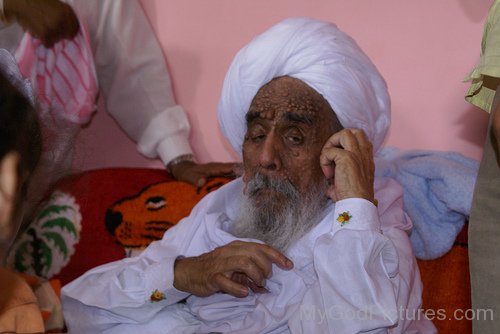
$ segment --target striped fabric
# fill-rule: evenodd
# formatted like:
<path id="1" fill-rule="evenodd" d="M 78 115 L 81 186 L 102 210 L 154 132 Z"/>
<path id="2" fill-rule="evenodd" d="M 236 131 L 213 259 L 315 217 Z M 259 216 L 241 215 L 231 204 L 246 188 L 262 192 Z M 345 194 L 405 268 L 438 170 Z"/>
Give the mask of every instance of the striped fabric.
<path id="1" fill-rule="evenodd" d="M 81 25 L 80 33 L 72 40 L 62 40 L 51 48 L 45 48 L 41 41 L 26 33 L 17 50 L 15 55 L 22 73 L 24 77 L 30 79 L 36 92 L 37 101 L 42 115 L 51 117 L 56 124 L 58 120 L 64 120 L 79 124 L 87 123 L 96 107 L 96 100 L 98 88 L 94 62 L 87 32 L 85 28 Z"/>

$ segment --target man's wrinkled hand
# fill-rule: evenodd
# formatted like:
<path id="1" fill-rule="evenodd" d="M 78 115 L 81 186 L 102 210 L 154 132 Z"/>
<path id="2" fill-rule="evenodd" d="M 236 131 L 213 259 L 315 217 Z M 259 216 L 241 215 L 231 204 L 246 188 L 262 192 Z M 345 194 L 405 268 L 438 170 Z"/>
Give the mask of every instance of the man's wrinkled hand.
<path id="1" fill-rule="evenodd" d="M 190 183 L 197 187 L 202 187 L 210 177 L 228 177 L 232 178 L 236 176 L 236 171 L 240 168 L 240 164 L 234 163 L 214 163 L 198 164 L 192 161 L 183 161 L 176 164 L 170 168 L 171 175 L 177 180 Z"/>
<path id="2" fill-rule="evenodd" d="M 70 6 L 58 0 L 5 0 L 4 5 L 5 17 L 10 21 L 15 19 L 24 30 L 29 32 L 32 36 L 41 40 L 45 46 L 49 48 L 62 39 L 71 39 L 75 37 L 79 30 L 79 23 L 76 14 Z"/>
<path id="3" fill-rule="evenodd" d="M 275 264 L 283 270 L 289 270 L 293 268 L 292 261 L 275 249 L 268 245 L 250 242 L 235 241 L 196 257 L 181 258 L 176 261 L 174 269 L 174 288 L 201 297 L 206 297 L 218 292 L 226 293 L 238 297 L 246 297 L 251 289 L 255 292 L 265 292 L 265 280 L 272 275 L 272 265 Z"/>
<path id="4" fill-rule="evenodd" d="M 368 200 L 376 205 L 377 202 L 374 197 L 374 164 L 372 146 L 363 131 L 359 129 L 345 129 L 336 133 L 329 138 L 323 148 L 320 158 L 321 167 L 327 179 L 330 180 L 331 184 L 328 190 L 328 196 L 334 201 L 350 198 L 363 198 Z"/>

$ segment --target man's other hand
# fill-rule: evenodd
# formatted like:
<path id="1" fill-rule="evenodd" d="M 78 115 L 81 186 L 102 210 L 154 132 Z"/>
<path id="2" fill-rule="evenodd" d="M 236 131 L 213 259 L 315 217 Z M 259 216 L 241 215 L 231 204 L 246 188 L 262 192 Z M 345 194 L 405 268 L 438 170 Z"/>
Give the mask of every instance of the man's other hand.
<path id="1" fill-rule="evenodd" d="M 4 5 L 4 9 L 7 20 L 16 20 L 21 27 L 26 31 L 30 32 L 32 36 L 41 40 L 45 46 L 49 48 L 62 39 L 71 39 L 75 37 L 79 30 L 79 23 L 76 15 L 70 6 L 58 0 L 5 0 Z"/>
<path id="2" fill-rule="evenodd" d="M 324 174 L 331 183 L 327 195 L 334 201 L 350 198 L 363 198 L 368 200 L 376 205 L 377 202 L 374 197 L 374 165 L 372 147 L 365 134 L 361 129 L 345 129 L 336 133 L 329 138 L 323 148 L 320 158 L 320 163 Z"/>
<path id="3" fill-rule="evenodd" d="M 280 269 L 289 270 L 293 268 L 292 261 L 275 249 L 268 245 L 250 242 L 234 241 L 224 246 L 219 247 L 210 252 L 194 257 L 181 258 L 176 261 L 174 269 L 174 287 L 179 290 L 187 292 L 197 296 L 204 297 L 209 296 L 217 292 L 223 292 L 238 297 L 247 297 L 250 288 L 255 292 L 265 292 L 265 280 L 272 275 L 272 264 L 276 264 Z M 247 277 L 246 282 L 240 278 Z"/>
<path id="4" fill-rule="evenodd" d="M 169 169 L 173 177 L 177 180 L 190 183 L 197 187 L 202 187 L 207 181 L 208 177 L 235 177 L 237 170 L 241 168 L 239 163 L 214 163 L 198 164 L 192 161 L 183 161 L 176 164 Z"/>

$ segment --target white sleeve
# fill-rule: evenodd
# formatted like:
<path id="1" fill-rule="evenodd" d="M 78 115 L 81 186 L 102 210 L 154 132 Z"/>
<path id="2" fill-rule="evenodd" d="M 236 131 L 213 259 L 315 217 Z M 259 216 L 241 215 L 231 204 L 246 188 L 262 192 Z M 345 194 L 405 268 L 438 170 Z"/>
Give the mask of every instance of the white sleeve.
<path id="1" fill-rule="evenodd" d="M 159 44 L 139 2 L 135 0 L 67 0 L 74 8 L 80 18 L 87 26 L 91 40 L 100 88 L 105 98 L 107 110 L 123 129 L 137 144 L 138 150 L 144 155 L 151 158 L 160 157 L 165 164 L 183 154 L 193 154 L 188 140 L 190 127 L 187 116 L 182 107 L 176 104 L 173 94 L 168 70 Z"/>
<path id="2" fill-rule="evenodd" d="M 380 233 L 380 226 L 377 211 L 374 205 L 367 201 L 359 199 L 348 199 L 337 203 L 335 211 L 335 217 L 344 212 L 348 213 L 351 217 L 346 225 L 334 234 L 327 234 L 318 239 L 314 249 L 314 262 L 318 278 L 318 284 L 321 291 L 323 308 L 326 316 L 324 322 L 329 332 L 342 333 L 386 333 L 386 328 L 395 325 L 398 317 L 392 312 L 397 310 L 396 301 L 391 280 L 397 272 L 397 256 L 394 247 L 389 240 Z M 360 321 L 366 315 L 368 320 Z"/>
<path id="3" fill-rule="evenodd" d="M 318 238 L 314 248 L 314 264 L 319 280 L 306 294 L 300 307 L 299 313 L 290 323 L 291 333 L 404 333 L 410 328 L 426 328 L 425 333 L 434 333 L 434 326 L 420 313 L 422 287 L 415 259 L 412 252 L 408 237 L 404 228 L 407 224 L 401 201 L 396 201 L 386 208 L 381 214 L 372 203 L 363 199 L 346 199 L 336 203 L 335 218 L 346 212 L 350 217 L 347 223 Z M 388 228 L 381 231 L 381 219 Z M 422 317 L 421 322 L 411 322 L 417 317 Z M 331 224 L 341 224 L 336 221 Z"/>
<path id="4" fill-rule="evenodd" d="M 62 298 L 64 317 L 73 332 L 84 332 L 82 328 L 96 332 L 101 332 L 119 324 L 140 324 L 147 323 L 168 306 L 174 304 L 190 295 L 173 288 L 174 273 L 173 269 L 176 258 L 180 255 L 186 254 L 190 246 L 189 238 L 193 235 L 198 227 L 188 217 L 166 232 L 163 239 L 153 243 L 142 253 L 138 257 L 129 258 L 100 266 L 89 271 L 74 281 L 63 287 L 62 292 Z M 151 296 L 156 289 L 165 297 L 158 301 L 152 301 Z"/>
<path id="5" fill-rule="evenodd" d="M 151 243 L 146 250 L 136 257 L 126 259 L 103 265 L 89 271 L 74 281 L 63 287 L 61 295 L 64 315 L 71 333 L 120 333 L 159 333 L 158 328 L 169 328 L 175 323 L 190 327 L 196 319 L 186 310 L 182 310 L 183 303 L 177 303 L 191 295 L 176 289 L 173 285 L 175 260 L 180 256 L 196 256 L 212 250 L 212 246 L 207 240 L 208 228 L 212 229 L 215 223 L 227 215 L 220 209 L 226 207 L 228 200 L 234 200 L 235 191 L 241 191 L 241 181 L 236 180 L 205 196 L 193 209 L 190 215 L 166 231 L 162 240 Z M 155 289 L 164 294 L 164 298 L 158 302 L 150 299 Z M 164 332 L 180 333 L 180 330 L 173 330 Z M 166 321 L 174 317 L 175 321 Z"/>

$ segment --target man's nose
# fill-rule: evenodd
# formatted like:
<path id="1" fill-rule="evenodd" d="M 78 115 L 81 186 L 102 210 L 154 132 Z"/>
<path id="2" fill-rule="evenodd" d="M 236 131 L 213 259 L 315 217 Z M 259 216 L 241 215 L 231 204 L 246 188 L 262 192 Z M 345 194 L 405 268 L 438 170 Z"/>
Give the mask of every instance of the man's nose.
<path id="1" fill-rule="evenodd" d="M 267 170 L 271 171 L 275 171 L 280 170 L 281 166 L 281 161 L 280 157 L 281 151 L 281 146 L 278 137 L 274 133 L 270 133 L 266 138 L 261 150 L 259 158 L 259 163 L 261 167 Z"/>

